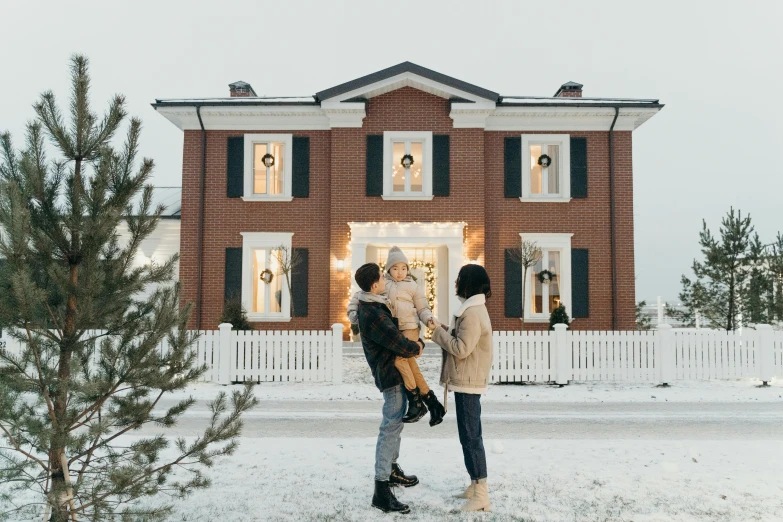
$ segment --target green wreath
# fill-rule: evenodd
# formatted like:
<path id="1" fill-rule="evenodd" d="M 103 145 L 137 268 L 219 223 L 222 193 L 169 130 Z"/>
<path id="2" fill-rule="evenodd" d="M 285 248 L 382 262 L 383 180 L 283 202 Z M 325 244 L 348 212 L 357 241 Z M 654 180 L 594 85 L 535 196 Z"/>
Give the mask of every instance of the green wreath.
<path id="1" fill-rule="evenodd" d="M 542 154 L 538 159 L 537 163 L 541 166 L 545 168 L 546 168 L 551 165 L 552 159 L 551 161 L 551 157 L 546 154 Z"/>
<path id="2" fill-rule="evenodd" d="M 272 271 L 268 269 L 264 269 L 260 274 L 260 280 L 264 282 L 265 284 L 269 284 L 273 281 L 274 275 Z"/>
<path id="3" fill-rule="evenodd" d="M 405 154 L 402 158 L 401 161 L 401 165 L 405 168 L 407 169 L 414 165 L 414 160 L 413 156 L 409 154 Z M 406 163 L 406 158 L 410 163 L 406 166 L 405 161 Z"/>
<path id="4" fill-rule="evenodd" d="M 262 162 L 266 167 L 270 168 L 274 166 L 275 164 L 275 160 L 274 156 L 269 153 L 266 153 L 262 158 Z M 266 160 L 270 160 L 269 162 Z"/>
<path id="5" fill-rule="evenodd" d="M 556 278 L 556 274 L 548 270 L 543 270 L 536 275 L 540 283 L 544 284 L 548 284 L 552 282 Z"/>

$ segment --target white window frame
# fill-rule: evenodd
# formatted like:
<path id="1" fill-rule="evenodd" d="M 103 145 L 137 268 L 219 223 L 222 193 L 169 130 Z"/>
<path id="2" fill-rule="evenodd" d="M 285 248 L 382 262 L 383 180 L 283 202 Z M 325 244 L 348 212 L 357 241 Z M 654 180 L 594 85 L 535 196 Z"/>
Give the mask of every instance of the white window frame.
<path id="1" fill-rule="evenodd" d="M 426 131 L 415 132 L 399 131 L 386 131 L 384 135 L 384 146 L 383 189 L 382 200 L 408 200 L 429 201 L 433 199 L 432 178 L 432 132 Z M 393 192 L 392 164 L 393 160 L 393 143 L 404 141 L 422 142 L 422 189 L 421 193 L 399 192 Z"/>
<path id="2" fill-rule="evenodd" d="M 519 199 L 523 202 L 567 202 L 571 201 L 570 190 L 570 134 L 521 134 L 522 144 L 522 195 Z M 560 190 L 560 195 L 531 194 L 531 182 L 530 145 L 559 145 L 559 152 Z M 547 185 L 546 181 L 542 178 L 542 187 Z"/>
<path id="3" fill-rule="evenodd" d="M 289 322 L 291 318 L 290 292 L 286 283 L 282 284 L 281 305 L 281 312 L 269 313 L 252 312 L 253 286 L 255 282 L 253 275 L 253 252 L 257 249 L 273 249 L 282 245 L 291 249 L 293 233 L 287 233 L 241 232 L 243 239 L 242 290 L 242 302 L 247 312 L 248 322 Z"/>
<path id="4" fill-rule="evenodd" d="M 560 288 L 560 295 L 561 303 L 565 306 L 567 313 L 571 315 L 572 290 L 571 249 L 571 243 L 572 233 L 520 233 L 521 241 L 535 241 L 541 250 L 556 251 L 560 252 L 560 273 L 556 274 Z M 525 282 L 524 309 L 524 321 L 531 323 L 548 323 L 550 314 L 546 313 L 536 314 L 531 313 L 532 305 L 533 286 L 530 282 L 532 267 L 528 269 L 526 281 L 524 277 L 524 268 L 522 276 Z"/>
<path id="5" fill-rule="evenodd" d="M 292 193 L 292 152 L 293 134 L 244 134 L 244 194 L 242 198 L 245 201 L 268 201 L 289 202 L 293 200 Z M 258 194 L 254 193 L 254 145 L 258 143 L 269 143 L 272 142 L 284 142 L 283 194 Z"/>

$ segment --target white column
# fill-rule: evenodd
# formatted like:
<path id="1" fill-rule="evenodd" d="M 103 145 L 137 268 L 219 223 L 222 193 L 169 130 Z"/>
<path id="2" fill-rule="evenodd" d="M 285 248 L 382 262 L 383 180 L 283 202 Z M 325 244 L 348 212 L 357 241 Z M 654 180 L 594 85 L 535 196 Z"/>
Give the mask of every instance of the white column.
<path id="1" fill-rule="evenodd" d="M 360 267 L 367 262 L 366 259 L 367 243 L 354 243 L 353 240 L 350 244 L 351 255 L 350 274 L 349 273 L 351 288 L 351 293 L 359 290 L 359 289 L 355 282 L 354 276 Z"/>
<path id="2" fill-rule="evenodd" d="M 657 314 L 658 320 L 657 324 L 660 325 L 660 324 L 664 324 L 664 318 L 663 305 L 662 301 L 661 296 L 657 296 Z"/>
<path id="3" fill-rule="evenodd" d="M 674 336 L 671 325 L 667 324 L 659 324 L 657 328 L 657 343 L 656 360 L 659 380 L 662 384 L 667 385 L 674 381 L 676 377 L 676 360 Z"/>
<path id="4" fill-rule="evenodd" d="M 219 363 L 218 374 L 218 384 L 225 385 L 231 384 L 231 371 L 233 364 L 233 350 L 231 344 L 232 324 L 228 323 L 220 323 L 219 328 L 218 344 L 219 346 L 218 359 Z"/>
<path id="5" fill-rule="evenodd" d="M 758 376 L 765 386 L 771 381 L 774 376 L 773 332 L 772 325 L 760 324 L 756 326 L 756 355 L 758 363 Z"/>
<path id="6" fill-rule="evenodd" d="M 570 334 L 567 330 L 567 325 L 563 324 L 555 324 L 553 337 L 554 343 L 550 344 L 550 349 L 554 348 L 555 355 L 554 360 L 555 368 L 555 380 L 556 384 L 563 385 L 568 384 L 569 379 L 572 370 Z"/>
<path id="7" fill-rule="evenodd" d="M 448 301 L 449 305 L 449 320 L 454 315 L 461 305 L 459 300 L 456 295 L 455 288 L 455 284 L 461 267 L 465 264 L 464 245 L 462 241 L 451 241 L 447 243 L 448 251 L 448 279 L 449 297 Z"/>
<path id="8" fill-rule="evenodd" d="M 343 381 L 343 333 L 344 325 L 340 323 L 336 323 L 332 325 L 332 353 L 333 357 L 332 364 L 332 380 L 334 384 L 341 384 Z"/>

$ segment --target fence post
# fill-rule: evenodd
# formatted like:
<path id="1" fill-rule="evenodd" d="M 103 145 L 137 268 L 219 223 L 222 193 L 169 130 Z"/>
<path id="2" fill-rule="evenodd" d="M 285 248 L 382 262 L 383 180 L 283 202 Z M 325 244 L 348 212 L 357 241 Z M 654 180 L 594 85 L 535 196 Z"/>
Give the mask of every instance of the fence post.
<path id="1" fill-rule="evenodd" d="M 568 338 L 567 325 L 561 323 L 554 325 L 554 331 L 555 373 L 555 382 L 559 385 L 567 385 L 571 374 L 572 367 L 570 343 Z"/>
<path id="2" fill-rule="evenodd" d="M 661 324 L 657 326 L 657 346 L 656 359 L 659 381 L 663 386 L 667 386 L 676 379 L 676 364 L 674 334 L 672 330 L 672 326 L 668 324 Z"/>
<path id="3" fill-rule="evenodd" d="M 227 385 L 231 384 L 231 372 L 232 362 L 231 335 L 232 323 L 222 323 L 219 325 L 218 350 L 218 359 L 219 363 L 218 374 L 218 383 L 222 385 Z"/>
<path id="4" fill-rule="evenodd" d="M 332 324 L 333 345 L 332 376 L 332 380 L 334 384 L 342 384 L 343 380 L 343 335 L 344 325 L 340 323 Z"/>
<path id="5" fill-rule="evenodd" d="M 774 375 L 773 330 L 772 325 L 760 324 L 756 325 L 757 339 L 757 359 L 758 377 L 766 387 Z"/>

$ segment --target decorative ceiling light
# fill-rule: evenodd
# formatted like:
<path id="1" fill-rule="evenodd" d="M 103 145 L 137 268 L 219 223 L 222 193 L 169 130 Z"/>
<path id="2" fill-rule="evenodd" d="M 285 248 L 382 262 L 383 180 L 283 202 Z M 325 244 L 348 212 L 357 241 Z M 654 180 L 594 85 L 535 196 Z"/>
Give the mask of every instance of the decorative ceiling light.
<path id="1" fill-rule="evenodd" d="M 271 168 L 275 164 L 275 160 L 274 156 L 269 153 L 267 153 L 262 157 L 262 161 L 267 168 Z"/>
<path id="2" fill-rule="evenodd" d="M 543 167 L 543 168 L 547 168 L 551 163 L 551 159 L 548 155 L 544 154 L 542 154 L 538 159 L 537 163 Z"/>
<path id="3" fill-rule="evenodd" d="M 408 154 L 406 154 L 402 157 L 401 161 L 401 165 L 406 169 L 409 169 L 414 163 L 414 159 L 412 155 Z"/>

